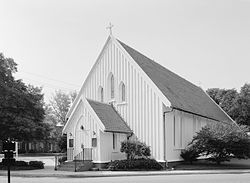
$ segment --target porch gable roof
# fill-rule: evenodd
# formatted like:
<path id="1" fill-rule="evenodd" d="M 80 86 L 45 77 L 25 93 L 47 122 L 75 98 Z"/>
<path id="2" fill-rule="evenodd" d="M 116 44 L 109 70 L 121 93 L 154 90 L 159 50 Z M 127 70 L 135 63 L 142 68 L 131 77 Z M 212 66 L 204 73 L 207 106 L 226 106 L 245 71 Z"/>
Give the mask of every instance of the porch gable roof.
<path id="1" fill-rule="evenodd" d="M 132 133 L 132 131 L 127 124 L 118 113 L 114 108 L 112 105 L 103 103 L 101 102 L 95 101 L 88 99 L 87 100 L 88 102 L 98 117 L 105 127 L 105 131 L 107 132 L 126 133 Z"/>

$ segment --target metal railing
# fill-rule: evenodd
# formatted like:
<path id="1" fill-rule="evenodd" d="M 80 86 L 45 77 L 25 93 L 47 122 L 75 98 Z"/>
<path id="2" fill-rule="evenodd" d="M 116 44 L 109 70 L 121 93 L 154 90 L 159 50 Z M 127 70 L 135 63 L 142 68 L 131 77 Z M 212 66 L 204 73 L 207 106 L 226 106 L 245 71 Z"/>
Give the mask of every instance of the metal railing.
<path id="1" fill-rule="evenodd" d="M 92 148 L 83 148 L 82 151 L 75 156 L 74 155 L 75 169 L 75 173 L 77 170 L 77 168 L 80 162 L 80 166 L 82 164 L 83 166 L 84 162 L 84 161 L 89 160 L 87 161 L 92 161 Z"/>
<path id="2" fill-rule="evenodd" d="M 55 156 L 55 168 L 53 169 L 57 170 L 59 165 L 63 163 L 63 162 L 67 160 L 67 155 L 65 154 L 58 154 L 56 155 Z"/>

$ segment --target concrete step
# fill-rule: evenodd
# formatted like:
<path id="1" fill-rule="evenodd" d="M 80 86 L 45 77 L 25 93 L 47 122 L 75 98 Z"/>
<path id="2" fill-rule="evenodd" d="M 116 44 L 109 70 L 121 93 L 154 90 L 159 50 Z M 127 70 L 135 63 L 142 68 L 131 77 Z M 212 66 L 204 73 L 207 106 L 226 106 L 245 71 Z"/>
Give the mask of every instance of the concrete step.
<path id="1" fill-rule="evenodd" d="M 90 170 L 93 166 L 93 165 L 92 161 L 79 161 L 75 162 L 73 161 L 71 162 L 65 162 L 58 166 L 57 170 L 60 171 L 75 171 L 75 167 L 76 165 L 76 170 L 79 171 L 86 171 Z"/>
<path id="2" fill-rule="evenodd" d="M 92 161 L 84 161 L 83 165 L 80 165 L 77 171 L 80 171 L 78 172 L 83 171 L 87 171 L 91 169 L 94 165 Z"/>

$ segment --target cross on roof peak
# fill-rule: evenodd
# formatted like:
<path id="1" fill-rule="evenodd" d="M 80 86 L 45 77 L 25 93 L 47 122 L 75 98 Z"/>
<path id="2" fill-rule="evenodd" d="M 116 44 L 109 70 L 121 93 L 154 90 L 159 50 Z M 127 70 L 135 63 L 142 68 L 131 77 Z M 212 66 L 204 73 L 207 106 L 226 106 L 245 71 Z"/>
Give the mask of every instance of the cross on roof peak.
<path id="1" fill-rule="evenodd" d="M 110 22 L 108 27 L 106 27 L 107 30 L 108 28 L 111 36 L 112 34 L 112 29 L 114 25 L 110 24 L 112 23 Z"/>

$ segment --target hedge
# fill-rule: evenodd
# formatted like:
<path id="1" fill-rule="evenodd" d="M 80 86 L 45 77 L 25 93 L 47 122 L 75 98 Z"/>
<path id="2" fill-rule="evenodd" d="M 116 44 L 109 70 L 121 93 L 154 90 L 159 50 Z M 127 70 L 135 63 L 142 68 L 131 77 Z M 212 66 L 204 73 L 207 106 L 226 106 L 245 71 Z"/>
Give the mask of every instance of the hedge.
<path id="1" fill-rule="evenodd" d="M 163 168 L 156 160 L 152 159 L 131 159 L 127 160 L 116 160 L 110 163 L 109 162 L 108 168 L 111 170 L 162 170 Z"/>
<path id="2" fill-rule="evenodd" d="M 44 163 L 41 161 L 32 161 L 28 162 L 22 161 L 17 161 L 14 163 L 15 164 L 11 166 L 11 170 L 28 170 L 39 169 L 43 169 L 44 167 Z M 0 170 L 6 170 L 7 168 L 7 166 L 3 165 L 2 161 L 1 163 L 0 161 Z"/>

